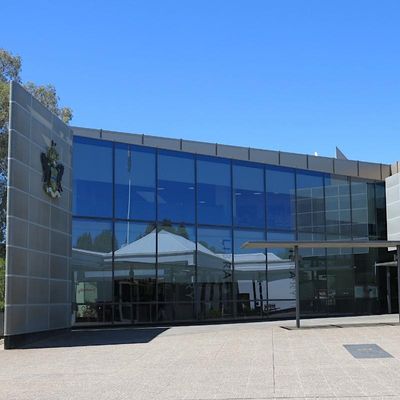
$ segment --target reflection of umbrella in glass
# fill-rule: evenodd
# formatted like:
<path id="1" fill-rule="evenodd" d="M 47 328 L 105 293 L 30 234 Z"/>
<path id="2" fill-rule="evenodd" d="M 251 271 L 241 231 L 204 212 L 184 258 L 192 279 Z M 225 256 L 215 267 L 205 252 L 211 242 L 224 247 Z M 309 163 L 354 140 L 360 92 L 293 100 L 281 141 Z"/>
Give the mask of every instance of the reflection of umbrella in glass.
<path id="1" fill-rule="evenodd" d="M 163 264 L 173 265 L 181 271 L 196 264 L 196 243 L 174 233 L 164 230 L 158 231 L 158 238 L 155 229 L 146 235 L 122 247 L 114 252 L 114 277 L 126 276 L 138 278 L 154 277 L 156 240 L 158 240 L 158 262 L 159 266 L 158 277 L 164 276 Z M 84 271 L 85 277 L 93 279 L 97 276 L 100 280 L 111 276 L 111 269 L 112 253 L 103 253 L 77 249 L 73 249 L 73 269 Z M 217 254 L 200 243 L 197 243 L 197 261 L 199 273 L 204 274 L 223 271 L 226 279 L 232 275 L 232 254 Z M 291 286 L 289 282 L 292 278 L 290 273 L 295 269 L 292 260 L 282 259 L 273 253 L 268 253 L 268 279 L 270 283 L 276 281 L 279 292 L 279 298 L 290 296 Z M 235 270 L 240 274 L 264 272 L 265 268 L 266 257 L 265 253 L 247 253 L 243 254 L 235 254 Z M 134 271 L 131 270 L 134 264 Z"/>

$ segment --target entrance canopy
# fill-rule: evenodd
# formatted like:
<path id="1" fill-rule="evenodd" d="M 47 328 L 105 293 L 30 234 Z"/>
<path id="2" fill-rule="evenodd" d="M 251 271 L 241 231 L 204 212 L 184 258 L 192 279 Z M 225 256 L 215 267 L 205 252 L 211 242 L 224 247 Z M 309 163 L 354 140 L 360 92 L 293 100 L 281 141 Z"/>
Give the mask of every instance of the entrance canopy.
<path id="1" fill-rule="evenodd" d="M 245 248 L 261 249 L 262 248 L 296 248 L 294 247 L 303 248 L 383 248 L 388 247 L 388 248 L 400 246 L 400 241 L 383 241 L 379 240 L 375 241 L 368 241 L 362 240 L 364 241 L 249 241 L 243 244 L 242 247 Z"/>
<path id="2" fill-rule="evenodd" d="M 398 283 L 398 289 L 400 293 L 400 241 L 365 241 L 367 240 L 359 241 L 351 241 L 346 241 L 251 241 L 245 242 L 242 246 L 242 248 L 253 249 L 276 248 L 289 248 L 294 250 L 295 271 L 296 287 L 296 327 L 300 329 L 300 306 L 299 273 L 299 249 L 304 248 L 381 248 L 396 249 L 397 253 Z M 400 320 L 400 295 L 399 296 L 399 322 Z"/>

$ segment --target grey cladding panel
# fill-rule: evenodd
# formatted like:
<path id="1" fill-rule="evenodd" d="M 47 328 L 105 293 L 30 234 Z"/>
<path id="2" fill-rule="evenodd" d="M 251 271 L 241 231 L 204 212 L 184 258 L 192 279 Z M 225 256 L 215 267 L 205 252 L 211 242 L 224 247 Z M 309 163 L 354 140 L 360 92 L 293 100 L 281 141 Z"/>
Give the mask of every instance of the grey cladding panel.
<path id="1" fill-rule="evenodd" d="M 14 130 L 11 136 L 10 134 L 9 143 L 9 149 L 10 157 L 15 158 L 19 160 L 25 160 L 28 164 L 30 157 L 30 143 L 28 138 Z"/>
<path id="2" fill-rule="evenodd" d="M 164 149 L 180 151 L 180 141 L 179 139 L 165 138 L 145 135 L 144 138 L 144 145 Z"/>
<path id="3" fill-rule="evenodd" d="M 279 165 L 279 152 L 275 151 L 256 149 L 250 148 L 250 161 L 252 161 L 262 163 L 275 165 Z"/>
<path id="4" fill-rule="evenodd" d="M 66 149 L 68 144 L 68 150 L 72 144 L 72 140 L 71 131 L 70 127 L 63 123 L 58 117 L 54 116 L 53 120 L 52 139 L 56 141 L 58 146 L 62 146 Z"/>
<path id="5" fill-rule="evenodd" d="M 308 158 L 308 169 L 310 170 L 324 172 L 329 173 L 333 173 L 333 159 L 326 157 L 313 156 L 309 155 Z"/>
<path id="6" fill-rule="evenodd" d="M 69 259 L 66 257 L 51 255 L 50 258 L 50 277 L 56 279 L 62 279 L 66 280 L 68 277 L 68 265 Z"/>
<path id="7" fill-rule="evenodd" d="M 33 305 L 34 304 L 47 304 L 49 301 L 49 279 L 36 278 L 32 277 L 29 279 L 28 294 L 28 303 Z"/>
<path id="8" fill-rule="evenodd" d="M 8 267 L 8 271 L 10 275 L 22 275 L 27 276 L 28 254 L 27 249 L 23 249 L 15 247 L 9 246 L 7 249 Z"/>
<path id="9" fill-rule="evenodd" d="M 53 280 L 50 285 L 50 302 L 53 304 L 61 304 L 66 302 L 67 292 L 68 287 L 67 282 L 68 281 L 59 281 Z"/>
<path id="10" fill-rule="evenodd" d="M 29 166 L 26 164 L 18 162 L 16 159 L 9 159 L 9 181 L 8 183 L 10 187 L 14 187 L 25 191 L 28 186 L 29 188 Z"/>
<path id="11" fill-rule="evenodd" d="M 11 86 L 11 97 L 13 101 L 20 104 L 25 106 L 28 110 L 31 105 L 32 100 L 32 96 L 21 86 L 16 84 L 12 85 Z"/>
<path id="12" fill-rule="evenodd" d="M 50 220 L 50 204 L 47 202 L 39 200 L 34 197 L 30 197 L 29 202 L 29 219 L 33 222 L 37 224 L 47 226 Z"/>
<path id="13" fill-rule="evenodd" d="M 57 230 L 64 232 L 68 232 L 69 217 L 68 213 L 61 209 L 55 206 L 51 207 L 51 213 L 50 224 L 52 229 Z"/>
<path id="14" fill-rule="evenodd" d="M 33 118 L 35 118 L 50 129 L 54 128 L 53 127 L 53 114 L 46 108 L 36 99 L 32 96 L 32 107 L 30 110 Z"/>
<path id="15" fill-rule="evenodd" d="M 358 166 L 356 161 L 335 159 L 334 162 L 334 172 L 335 174 L 351 176 L 355 177 L 358 176 Z"/>
<path id="16" fill-rule="evenodd" d="M 386 183 L 386 187 L 387 189 L 395 186 L 400 184 L 400 175 L 398 174 L 394 174 L 391 176 L 386 178 L 385 183 Z"/>
<path id="17" fill-rule="evenodd" d="M 359 165 L 359 176 L 363 178 L 379 180 L 381 179 L 381 165 L 372 163 L 362 162 L 360 160 Z"/>
<path id="18" fill-rule="evenodd" d="M 57 304 L 53 304 L 55 305 L 50 305 L 49 312 L 50 310 L 50 329 L 58 329 L 63 328 L 69 324 L 70 322 L 68 318 L 70 312 L 70 308 L 71 308 L 70 304 L 65 305 Z"/>
<path id="19" fill-rule="evenodd" d="M 27 311 L 27 324 L 32 327 L 36 331 L 44 331 L 49 329 L 49 310 L 48 306 L 44 305 L 34 305 L 32 306 L 28 306 Z"/>
<path id="20" fill-rule="evenodd" d="M 39 226 L 35 224 L 29 224 L 29 239 L 28 244 L 30 249 L 45 252 L 49 252 L 50 248 L 50 230 L 46 227 Z"/>
<path id="21" fill-rule="evenodd" d="M 8 276 L 8 285 L 6 293 L 6 304 L 8 305 L 25 304 L 27 301 L 27 289 L 28 283 L 27 285 L 28 279 L 23 276 Z"/>
<path id="22" fill-rule="evenodd" d="M 395 202 L 400 201 L 400 192 L 398 184 L 397 186 L 391 187 L 386 187 L 386 201 L 387 205 L 388 205 Z"/>
<path id="23" fill-rule="evenodd" d="M 71 158 L 72 130 L 17 84 L 13 82 L 11 91 L 10 128 L 9 136 L 10 150 L 9 164 L 7 232 L 5 336 L 9 336 L 49 329 L 49 326 L 70 327 L 71 306 L 60 309 L 65 314 L 56 316 L 50 309 L 49 298 L 57 303 L 70 301 L 70 297 L 64 288 L 70 287 L 70 264 L 69 257 L 71 253 L 71 192 L 67 189 L 72 187 Z M 46 151 L 52 140 L 55 141 L 60 158 L 65 170 L 63 181 L 64 191 L 59 199 L 50 198 L 43 190 L 41 153 Z M 63 262 L 58 262 L 50 252 L 64 254 Z M 53 260 L 59 267 L 52 270 L 50 265 Z M 55 287 L 62 288 L 59 292 L 55 293 Z"/>
<path id="24" fill-rule="evenodd" d="M 400 169 L 399 168 L 399 162 L 397 162 L 393 163 L 390 167 L 391 173 L 393 175 L 398 173 Z"/>
<path id="25" fill-rule="evenodd" d="M 13 305 L 7 304 L 5 314 L 5 334 L 7 334 L 7 331 L 10 332 L 26 333 L 28 331 L 27 318 L 27 307 L 24 305 Z"/>
<path id="26" fill-rule="evenodd" d="M 25 248 L 28 246 L 28 227 L 29 225 L 27 221 L 18 219 L 8 215 L 7 224 L 7 245 L 11 246 L 15 246 Z"/>
<path id="27" fill-rule="evenodd" d="M 216 144 L 200 142 L 187 140 L 182 140 L 182 151 L 198 154 L 214 156 L 216 155 Z"/>
<path id="28" fill-rule="evenodd" d="M 100 130 L 98 129 L 87 128 L 79 127 L 72 127 L 73 133 L 75 135 L 96 139 L 100 139 Z"/>
<path id="29" fill-rule="evenodd" d="M 32 250 L 29 254 L 29 276 L 32 277 L 49 278 L 49 254 L 40 252 L 32 252 Z"/>
<path id="30" fill-rule="evenodd" d="M 31 125 L 31 141 L 35 144 L 40 147 L 43 152 L 50 144 L 51 142 L 51 129 L 48 127 L 42 124 L 41 122 L 34 118 L 32 118 Z"/>
<path id="31" fill-rule="evenodd" d="M 30 136 L 30 121 L 31 117 L 28 111 L 18 104 L 12 101 L 10 109 L 11 121 L 11 129 L 18 131 L 21 134 L 29 138 Z"/>
<path id="32" fill-rule="evenodd" d="M 7 209 L 8 215 L 19 218 L 24 219 L 28 219 L 28 198 L 29 200 L 28 194 L 22 191 L 12 188 L 10 188 L 8 192 L 9 202 L 8 211 Z"/>
<path id="33" fill-rule="evenodd" d="M 217 144 L 217 155 L 223 157 L 235 159 L 240 160 L 249 160 L 249 149 L 247 148 L 235 146 Z"/>
<path id="34" fill-rule="evenodd" d="M 385 179 L 391 175 L 391 169 L 390 165 L 382 164 L 381 167 L 382 175 L 382 179 Z"/>
<path id="35" fill-rule="evenodd" d="M 307 169 L 307 157 L 306 155 L 283 152 L 280 152 L 280 165 L 288 167 L 304 169 Z"/>
<path id="36" fill-rule="evenodd" d="M 143 143 L 143 135 L 135 134 L 130 134 L 119 132 L 107 131 L 107 130 L 102 132 L 102 137 L 105 141 L 106 140 L 125 143 L 137 145 L 142 145 Z"/>
<path id="37" fill-rule="evenodd" d="M 70 238 L 68 236 L 58 232 L 54 231 L 52 231 L 51 240 L 51 253 L 55 255 L 63 256 L 67 256 L 68 254 L 69 240 Z"/>

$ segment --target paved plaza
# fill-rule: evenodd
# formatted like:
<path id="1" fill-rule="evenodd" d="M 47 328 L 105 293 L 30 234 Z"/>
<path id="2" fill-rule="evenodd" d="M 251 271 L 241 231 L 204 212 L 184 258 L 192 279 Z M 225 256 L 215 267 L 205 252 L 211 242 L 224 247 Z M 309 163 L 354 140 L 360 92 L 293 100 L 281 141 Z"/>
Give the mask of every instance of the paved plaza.
<path id="1" fill-rule="evenodd" d="M 75 399 L 127 399 L 131 400 L 152 399 L 222 399 L 300 399 L 313 398 L 332 399 L 400 399 L 400 328 L 396 314 L 376 317 L 339 318 L 303 321 L 303 329 L 295 330 L 293 321 L 268 322 L 163 328 L 76 331 L 71 334 L 36 343 L 25 349 L 0 351 L 0 399 L 42 400 Z M 343 345 L 378 345 L 387 356 L 383 358 L 355 358 Z"/>

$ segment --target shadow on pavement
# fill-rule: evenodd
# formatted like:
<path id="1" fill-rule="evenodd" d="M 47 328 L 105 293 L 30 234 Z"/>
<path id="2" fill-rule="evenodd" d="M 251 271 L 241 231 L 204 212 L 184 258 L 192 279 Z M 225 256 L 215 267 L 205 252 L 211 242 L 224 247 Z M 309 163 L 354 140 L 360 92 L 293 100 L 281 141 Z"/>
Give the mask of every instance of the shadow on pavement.
<path id="1" fill-rule="evenodd" d="M 120 329 L 101 329 L 73 330 L 69 332 L 62 333 L 43 339 L 26 344 L 20 348 L 26 349 L 43 348 L 71 347 L 86 346 L 113 345 L 147 343 L 151 341 L 169 328 L 122 328 Z"/>

